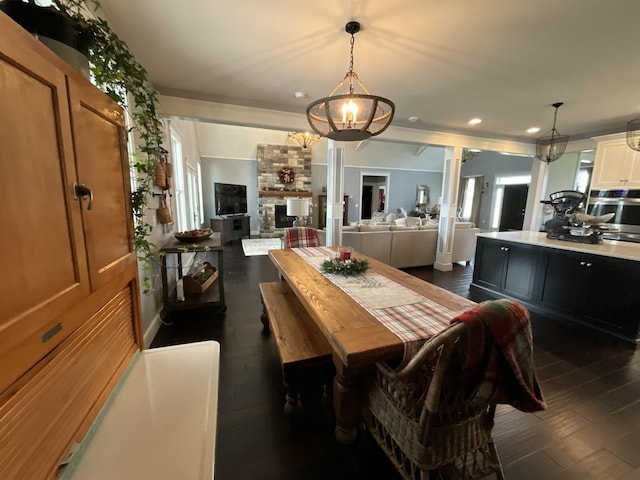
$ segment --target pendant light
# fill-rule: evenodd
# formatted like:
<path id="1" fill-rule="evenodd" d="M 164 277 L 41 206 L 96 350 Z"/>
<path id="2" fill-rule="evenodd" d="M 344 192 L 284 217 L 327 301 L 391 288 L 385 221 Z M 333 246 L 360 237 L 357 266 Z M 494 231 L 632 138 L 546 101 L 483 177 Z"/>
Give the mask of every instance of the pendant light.
<path id="1" fill-rule="evenodd" d="M 627 123 L 626 136 L 627 143 L 630 148 L 637 151 L 640 151 L 640 117 L 634 119 Z"/>
<path id="2" fill-rule="evenodd" d="M 328 96 L 312 102 L 307 108 L 307 118 L 312 129 L 320 135 L 339 141 L 360 141 L 380 134 L 391 124 L 395 110 L 395 106 L 393 102 L 385 98 L 370 94 L 353 70 L 353 51 L 355 40 L 355 35 L 360 29 L 360 22 L 352 21 L 346 24 L 345 31 L 351 35 L 350 46 L 350 58 L 349 69 L 345 76 Z M 339 93 L 342 87 L 346 87 L 346 93 Z M 356 93 L 356 86 L 364 92 Z"/>
<path id="3" fill-rule="evenodd" d="M 564 154 L 570 137 L 565 135 L 560 135 L 556 128 L 557 113 L 559 108 L 563 105 L 563 101 L 552 104 L 555 109 L 552 129 L 536 141 L 536 158 L 548 164 L 556 160 Z"/>

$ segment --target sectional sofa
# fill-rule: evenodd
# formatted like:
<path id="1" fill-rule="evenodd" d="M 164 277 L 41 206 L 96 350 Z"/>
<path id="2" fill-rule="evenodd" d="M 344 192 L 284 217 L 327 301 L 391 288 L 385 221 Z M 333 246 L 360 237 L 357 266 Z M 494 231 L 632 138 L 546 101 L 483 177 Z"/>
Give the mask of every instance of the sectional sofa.
<path id="1" fill-rule="evenodd" d="M 438 237 L 438 226 L 436 222 L 430 222 L 423 225 L 412 225 L 380 224 L 343 227 L 342 244 L 351 247 L 355 250 L 397 268 L 402 268 L 433 265 L 436 259 L 436 252 Z M 452 252 L 452 262 L 469 262 L 474 258 L 477 239 L 476 235 L 481 230 L 469 222 L 456 222 Z M 325 244 L 325 231 L 319 231 L 322 244 Z"/>

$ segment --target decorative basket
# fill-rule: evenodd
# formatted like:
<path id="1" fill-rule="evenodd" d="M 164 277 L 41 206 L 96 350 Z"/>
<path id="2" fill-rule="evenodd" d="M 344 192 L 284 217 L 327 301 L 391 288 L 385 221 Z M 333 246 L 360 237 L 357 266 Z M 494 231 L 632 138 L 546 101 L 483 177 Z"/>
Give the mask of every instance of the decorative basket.
<path id="1" fill-rule="evenodd" d="M 208 262 L 204 262 L 195 272 L 190 275 L 183 277 L 184 295 L 196 295 L 201 294 L 207 290 L 218 278 L 218 272 L 216 268 Z"/>

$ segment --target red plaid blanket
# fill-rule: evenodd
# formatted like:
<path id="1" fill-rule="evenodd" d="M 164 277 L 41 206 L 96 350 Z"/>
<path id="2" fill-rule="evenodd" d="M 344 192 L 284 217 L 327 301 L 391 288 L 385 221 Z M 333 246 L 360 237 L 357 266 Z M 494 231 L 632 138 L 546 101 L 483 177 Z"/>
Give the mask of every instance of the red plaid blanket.
<path id="1" fill-rule="evenodd" d="M 470 400 L 482 398 L 492 403 L 504 403 L 509 404 L 522 411 L 529 412 L 546 409 L 546 405 L 536 378 L 533 362 L 533 339 L 527 310 L 515 301 L 505 299 L 484 302 L 459 315 L 452 322 L 464 322 L 469 330 L 467 356 L 464 367 L 464 379 Z"/>

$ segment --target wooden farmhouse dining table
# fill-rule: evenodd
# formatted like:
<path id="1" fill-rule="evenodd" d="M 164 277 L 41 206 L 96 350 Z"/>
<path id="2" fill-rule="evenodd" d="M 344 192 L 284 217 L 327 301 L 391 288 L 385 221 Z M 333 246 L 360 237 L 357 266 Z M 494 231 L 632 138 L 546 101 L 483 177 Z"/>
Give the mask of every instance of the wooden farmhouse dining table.
<path id="1" fill-rule="evenodd" d="M 407 323 L 401 316 L 412 318 L 414 308 L 426 308 L 427 314 L 420 313 L 414 317 L 426 316 L 429 321 L 434 316 L 438 317 L 431 335 L 441 331 L 456 315 L 473 306 L 474 302 L 436 286 L 388 265 L 355 252 L 354 257 L 368 260 L 370 267 L 361 278 L 369 284 L 362 291 L 365 296 L 349 291 L 349 283 L 355 281 L 341 275 L 322 273 L 320 266 L 322 260 L 335 255 L 335 247 L 270 250 L 269 257 L 317 326 L 331 345 L 336 373 L 334 380 L 333 398 L 336 419 L 335 436 L 340 443 L 351 443 L 356 439 L 358 421 L 362 405 L 365 373 L 368 368 L 377 362 L 403 358 L 405 354 L 405 342 L 395 330 L 399 323 Z M 386 318 L 387 326 L 381 322 L 379 312 Z M 394 305 L 398 303 L 413 302 L 412 305 Z M 388 297 L 385 301 L 385 291 Z"/>

